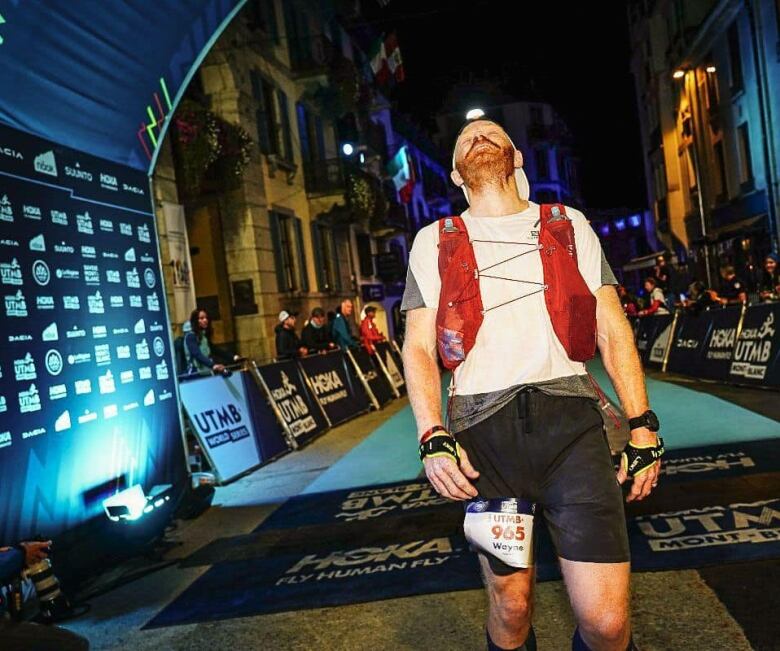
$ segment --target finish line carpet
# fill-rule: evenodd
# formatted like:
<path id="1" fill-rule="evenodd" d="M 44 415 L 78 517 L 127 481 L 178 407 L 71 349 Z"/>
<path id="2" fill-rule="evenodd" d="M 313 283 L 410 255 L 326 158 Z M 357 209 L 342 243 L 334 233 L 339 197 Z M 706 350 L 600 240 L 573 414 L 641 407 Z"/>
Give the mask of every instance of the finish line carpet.
<path id="1" fill-rule="evenodd" d="M 285 611 L 349 604 L 406 596 L 477 588 L 481 585 L 475 556 L 469 551 L 462 533 L 462 507 L 438 497 L 426 481 L 416 479 L 375 486 L 301 495 L 286 502 L 251 534 L 216 540 L 184 561 L 183 566 L 213 566 L 145 626 L 151 628 Z M 634 571 L 697 568 L 730 562 L 780 558 L 780 452 L 775 440 L 675 450 L 666 457 L 665 479 L 655 495 L 640 504 L 630 506 L 627 515 Z M 537 571 L 540 582 L 560 577 L 547 532 L 542 525 L 537 528 L 538 542 Z"/>

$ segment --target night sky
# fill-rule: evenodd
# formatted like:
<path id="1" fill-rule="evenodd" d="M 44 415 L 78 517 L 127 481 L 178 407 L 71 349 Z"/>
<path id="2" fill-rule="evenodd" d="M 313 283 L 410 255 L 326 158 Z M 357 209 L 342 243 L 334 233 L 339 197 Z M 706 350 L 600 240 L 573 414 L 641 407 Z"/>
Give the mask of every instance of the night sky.
<path id="1" fill-rule="evenodd" d="M 504 93 L 520 100 L 548 101 L 557 109 L 572 130 L 582 162 L 582 184 L 586 206 L 591 209 L 645 207 L 646 197 L 637 110 L 630 67 L 628 25 L 624 0 L 602 0 L 597 3 L 575 3 L 547 0 L 532 3 L 527 0 L 474 0 L 470 2 L 435 0 L 392 0 L 382 9 L 375 0 L 363 0 L 365 16 L 379 30 L 397 32 L 407 79 L 389 93 L 398 108 L 428 128 L 457 81 L 471 77 L 491 79 L 503 88 Z"/>

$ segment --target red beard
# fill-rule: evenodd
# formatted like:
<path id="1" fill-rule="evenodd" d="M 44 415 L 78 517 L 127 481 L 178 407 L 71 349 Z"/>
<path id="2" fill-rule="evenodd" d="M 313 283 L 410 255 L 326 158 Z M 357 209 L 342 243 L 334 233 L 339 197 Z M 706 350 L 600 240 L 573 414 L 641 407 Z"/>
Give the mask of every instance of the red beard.
<path id="1" fill-rule="evenodd" d="M 468 189 L 472 192 L 480 192 L 487 186 L 505 184 L 514 173 L 514 151 L 512 146 L 508 145 L 502 148 L 486 138 L 479 138 L 472 146 L 462 160 L 455 165 Z"/>

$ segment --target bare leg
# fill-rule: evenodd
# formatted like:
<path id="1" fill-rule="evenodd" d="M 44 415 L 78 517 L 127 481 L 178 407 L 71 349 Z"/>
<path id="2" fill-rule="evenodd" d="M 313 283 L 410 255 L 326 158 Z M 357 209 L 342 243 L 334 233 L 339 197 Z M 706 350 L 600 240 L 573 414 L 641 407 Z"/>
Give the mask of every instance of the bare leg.
<path id="1" fill-rule="evenodd" d="M 531 623 L 533 603 L 534 569 L 522 570 L 504 576 L 494 574 L 484 555 L 479 555 L 480 565 L 489 600 L 489 610 L 487 626 L 488 633 L 495 644 L 504 649 L 514 649 L 524 644 L 528 636 Z"/>
<path id="2" fill-rule="evenodd" d="M 560 563 L 563 576 L 581 636 L 592 651 L 626 651 L 630 637 L 629 603 L 630 599 L 630 563 L 593 563 L 569 561 L 561 558 Z"/>

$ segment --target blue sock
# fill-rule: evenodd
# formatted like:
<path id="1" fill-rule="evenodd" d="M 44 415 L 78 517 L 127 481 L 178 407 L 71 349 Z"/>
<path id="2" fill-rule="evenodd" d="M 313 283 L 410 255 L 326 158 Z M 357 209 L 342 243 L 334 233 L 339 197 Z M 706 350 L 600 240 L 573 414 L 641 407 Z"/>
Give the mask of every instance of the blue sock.
<path id="1" fill-rule="evenodd" d="M 572 640 L 572 651 L 592 651 L 584 641 L 581 636 L 578 628 L 576 628 Z M 626 651 L 639 651 L 637 646 L 633 643 L 633 638 L 631 637 Z"/>
<path id="2" fill-rule="evenodd" d="M 528 636 L 524 644 L 514 649 L 505 649 L 495 644 L 492 640 L 486 628 L 487 650 L 490 651 L 537 651 L 536 639 L 533 627 L 530 627 Z"/>

